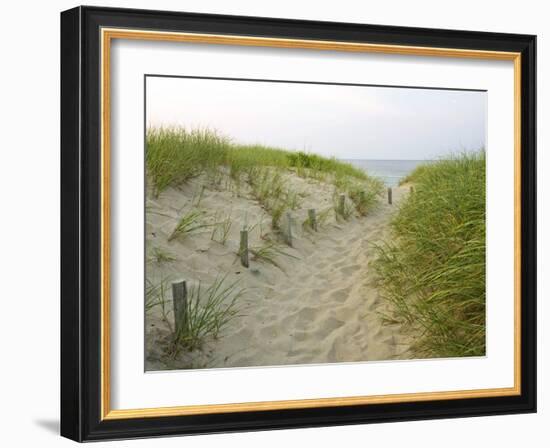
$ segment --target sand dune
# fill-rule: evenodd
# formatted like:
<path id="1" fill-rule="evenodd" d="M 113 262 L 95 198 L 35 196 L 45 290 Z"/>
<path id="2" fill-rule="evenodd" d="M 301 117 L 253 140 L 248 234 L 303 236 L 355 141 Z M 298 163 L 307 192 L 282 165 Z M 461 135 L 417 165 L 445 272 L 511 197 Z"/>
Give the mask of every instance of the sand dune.
<path id="1" fill-rule="evenodd" d="M 375 278 L 368 265 L 374 254 L 373 245 L 388 236 L 388 224 L 402 197 L 408 193 L 408 187 L 394 188 L 392 206 L 382 199 L 380 205 L 365 217 L 352 217 L 347 221 L 337 221 L 332 213 L 317 233 L 302 227 L 309 208 L 315 208 L 319 213 L 332 207 L 333 186 L 287 173 L 285 183 L 301 194 L 300 207 L 292 213 L 293 247 L 281 246 L 291 256 L 279 255 L 276 260 L 281 268 L 252 259 L 248 269 L 241 266 L 238 256 L 239 232 L 244 222 L 255 226 L 249 237 L 251 246 L 260 246 L 266 237 L 273 236 L 270 217 L 242 186 L 241 190 L 205 187 L 205 178 L 198 178 L 181 188 L 169 188 L 157 198 L 147 198 L 147 246 L 149 255 L 155 247 L 172 254 L 177 260 L 159 263 L 150 259 L 147 264 L 147 277 L 153 284 L 181 278 L 192 284 L 210 284 L 222 273 L 228 273 L 228 281 L 239 280 L 239 287 L 245 288 L 240 304 L 240 315 L 225 327 L 217 340 L 206 341 L 202 349 L 191 353 L 180 352 L 175 358 L 166 354 L 171 335 L 158 305 L 146 313 L 146 370 L 207 367 L 211 368 L 400 359 L 410 357 L 407 341 L 398 325 L 385 323 L 380 315 L 389 311 L 376 286 Z M 226 244 L 211 240 L 211 228 L 200 229 L 181 240 L 167 241 L 180 216 L 192 206 L 202 211 L 204 224 L 229 215 L 233 222 Z M 171 311 L 171 294 L 168 289 L 166 310 Z"/>

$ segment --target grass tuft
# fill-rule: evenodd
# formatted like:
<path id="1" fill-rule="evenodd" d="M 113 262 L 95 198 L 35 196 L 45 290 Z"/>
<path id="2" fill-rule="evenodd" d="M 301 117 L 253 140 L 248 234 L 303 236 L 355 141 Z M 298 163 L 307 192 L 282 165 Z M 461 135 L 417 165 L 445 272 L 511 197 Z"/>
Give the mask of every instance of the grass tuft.
<path id="1" fill-rule="evenodd" d="M 259 262 L 270 264 L 278 268 L 282 271 L 285 272 L 285 271 L 281 264 L 277 261 L 277 257 L 284 256 L 296 259 L 298 258 L 293 255 L 288 253 L 281 249 L 277 243 L 272 241 L 267 241 L 261 246 L 257 247 L 253 247 L 249 249 L 252 255 L 252 259 Z"/>
<path id="2" fill-rule="evenodd" d="M 154 262 L 159 265 L 165 263 L 169 263 L 177 260 L 177 258 L 172 254 L 170 252 L 159 247 L 153 247 L 149 260 Z"/>
<path id="3" fill-rule="evenodd" d="M 225 245 L 227 241 L 232 225 L 231 213 L 221 220 L 219 220 L 218 213 L 217 211 L 215 217 L 215 222 L 213 225 L 213 230 L 211 236 L 211 240 L 216 241 L 223 245 Z"/>
<path id="4" fill-rule="evenodd" d="M 229 140 L 212 131 L 199 129 L 188 131 L 182 128 L 148 128 L 146 136 L 146 162 L 148 178 L 151 183 L 154 196 L 156 196 L 170 186 L 177 186 L 202 173 L 217 170 L 226 158 L 229 147 Z"/>
<path id="5" fill-rule="evenodd" d="M 360 216 L 366 216 L 368 212 L 372 210 L 378 202 L 378 195 L 380 194 L 380 190 L 376 189 L 376 190 L 373 189 L 361 188 L 361 186 L 356 186 L 348 189 L 348 195 L 350 199 L 354 205 L 357 212 Z"/>
<path id="6" fill-rule="evenodd" d="M 289 166 L 297 169 L 302 177 L 311 177 L 318 180 L 324 180 L 326 175 L 330 175 L 341 178 L 348 177 L 360 180 L 367 180 L 369 176 L 363 171 L 355 167 L 349 163 L 340 161 L 335 158 L 328 158 L 320 156 L 316 154 L 311 154 L 300 151 L 300 152 L 287 153 L 287 157 L 289 162 Z"/>
<path id="7" fill-rule="evenodd" d="M 208 338 L 218 338 L 221 331 L 233 319 L 238 316 L 239 310 L 238 302 L 246 290 L 238 287 L 238 281 L 226 283 L 227 275 L 217 277 L 211 285 L 205 289 L 200 282 L 196 286 L 192 285 L 188 290 L 186 310 L 183 314 L 185 318 L 178 331 L 174 333 L 174 353 L 178 353 L 182 349 L 189 351 L 199 350 Z"/>
<path id="8" fill-rule="evenodd" d="M 147 313 L 157 306 L 161 306 L 161 313 L 164 321 L 170 326 L 167 318 L 166 301 L 166 294 L 169 287 L 167 278 L 162 278 L 158 284 L 153 283 L 150 279 L 146 278 L 145 281 L 145 312 Z"/>
<path id="9" fill-rule="evenodd" d="M 211 226 L 211 224 L 202 223 L 200 219 L 202 215 L 202 213 L 198 211 L 189 211 L 179 219 L 178 223 L 171 234 L 168 238 L 168 241 L 171 241 L 176 238 L 183 239 L 185 236 L 194 231 Z"/>

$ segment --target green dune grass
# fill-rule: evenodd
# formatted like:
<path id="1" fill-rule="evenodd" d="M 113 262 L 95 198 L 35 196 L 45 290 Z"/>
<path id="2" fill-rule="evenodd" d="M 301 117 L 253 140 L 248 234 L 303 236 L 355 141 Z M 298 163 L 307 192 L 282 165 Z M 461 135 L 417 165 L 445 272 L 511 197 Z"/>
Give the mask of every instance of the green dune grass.
<path id="1" fill-rule="evenodd" d="M 200 130 L 187 131 L 176 128 L 162 128 L 158 129 L 148 129 L 146 136 L 146 160 L 147 174 L 156 196 L 170 186 L 179 185 L 205 172 L 213 169 L 226 162 L 229 145 L 229 140 L 212 132 Z"/>
<path id="2" fill-rule="evenodd" d="M 195 177 L 205 173 L 217 177 L 221 168 L 226 168 L 231 179 L 238 187 L 243 181 L 252 186 L 254 194 L 263 205 L 277 213 L 282 209 L 295 208 L 296 203 L 295 192 L 284 189 L 280 177 L 281 172 L 291 171 L 299 176 L 332 183 L 338 192 L 348 194 L 360 214 L 363 215 L 376 204 L 378 195 L 383 191 L 383 182 L 348 163 L 310 153 L 291 151 L 259 145 L 240 145 L 214 131 L 206 129 L 187 130 L 183 128 L 148 128 L 146 135 L 146 158 L 147 176 L 154 195 L 157 196 L 168 187 L 182 184 Z"/>
<path id="3" fill-rule="evenodd" d="M 402 204 L 392 224 L 393 236 L 386 244 L 378 247 L 379 257 L 374 264 L 379 276 L 384 296 L 392 303 L 396 320 L 410 324 L 416 341 L 412 348 L 420 355 L 431 357 L 479 356 L 485 355 L 485 152 L 465 154 L 418 167 L 406 180 L 414 184 L 414 191 Z"/>

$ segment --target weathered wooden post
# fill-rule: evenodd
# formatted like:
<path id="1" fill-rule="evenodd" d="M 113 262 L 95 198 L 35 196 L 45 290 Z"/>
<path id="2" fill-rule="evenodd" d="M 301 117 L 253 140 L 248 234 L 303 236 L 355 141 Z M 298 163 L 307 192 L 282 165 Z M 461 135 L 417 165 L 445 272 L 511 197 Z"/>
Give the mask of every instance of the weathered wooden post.
<path id="1" fill-rule="evenodd" d="M 388 187 L 388 204 L 392 205 L 392 188 L 390 187 Z"/>
<path id="2" fill-rule="evenodd" d="M 287 244 L 291 247 L 293 246 L 292 237 L 292 217 L 290 212 L 287 212 L 286 215 L 287 220 L 286 231 L 286 240 Z"/>
<path id="3" fill-rule="evenodd" d="M 367 207 L 366 195 L 365 191 L 361 190 L 358 194 L 358 201 L 356 205 L 357 210 L 361 216 L 366 216 L 368 205 Z"/>
<path id="4" fill-rule="evenodd" d="M 339 198 L 338 209 L 338 213 L 342 216 L 346 215 L 345 214 L 345 196 L 344 194 L 340 194 Z"/>
<path id="5" fill-rule="evenodd" d="M 412 186 L 410 186 L 410 194 L 413 194 L 414 192 L 414 187 Z"/>
<path id="6" fill-rule="evenodd" d="M 180 332 L 184 330 L 186 326 L 187 322 L 187 288 L 185 280 L 179 280 L 172 283 L 172 294 L 173 300 L 174 322 L 174 326 L 176 335 L 180 335 Z"/>
<path id="7" fill-rule="evenodd" d="M 242 266 L 249 268 L 248 240 L 248 231 L 244 229 L 240 231 L 240 247 L 239 252 Z"/>
<path id="8" fill-rule="evenodd" d="M 314 209 L 309 209 L 308 212 L 308 216 L 310 225 L 313 230 L 317 232 L 318 230 L 318 226 L 316 216 L 316 210 Z"/>

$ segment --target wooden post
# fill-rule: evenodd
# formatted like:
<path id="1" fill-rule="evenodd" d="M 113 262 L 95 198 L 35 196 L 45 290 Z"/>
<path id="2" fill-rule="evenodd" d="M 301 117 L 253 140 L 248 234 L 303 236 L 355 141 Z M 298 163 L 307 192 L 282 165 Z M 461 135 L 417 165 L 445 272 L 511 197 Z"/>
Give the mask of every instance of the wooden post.
<path id="1" fill-rule="evenodd" d="M 240 233 L 240 247 L 239 252 L 242 266 L 249 268 L 248 243 L 248 231 L 243 229 Z"/>
<path id="2" fill-rule="evenodd" d="M 343 216 L 344 216 L 345 212 L 345 195 L 343 194 L 342 193 L 339 197 L 338 213 Z"/>
<path id="3" fill-rule="evenodd" d="M 388 204 L 392 205 L 392 188 L 390 187 L 388 187 Z"/>
<path id="4" fill-rule="evenodd" d="M 290 212 L 287 212 L 286 215 L 287 220 L 286 231 L 286 240 L 287 244 L 291 247 L 293 246 L 292 237 L 292 217 Z"/>
<path id="5" fill-rule="evenodd" d="M 173 308 L 174 314 L 174 326 L 177 336 L 186 327 L 187 315 L 187 289 L 185 280 L 179 280 L 172 283 Z"/>
<path id="6" fill-rule="evenodd" d="M 410 194 L 413 194 L 414 192 L 414 187 L 412 186 L 410 186 Z"/>
<path id="7" fill-rule="evenodd" d="M 309 222 L 311 227 L 314 231 L 318 231 L 318 228 L 316 216 L 316 210 L 314 209 L 309 209 L 308 212 Z"/>

